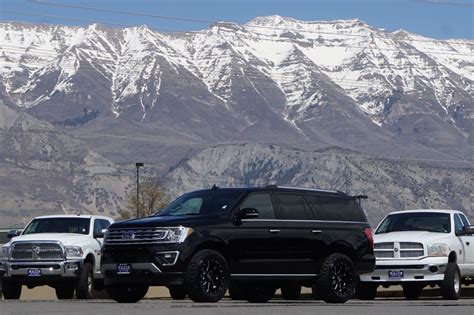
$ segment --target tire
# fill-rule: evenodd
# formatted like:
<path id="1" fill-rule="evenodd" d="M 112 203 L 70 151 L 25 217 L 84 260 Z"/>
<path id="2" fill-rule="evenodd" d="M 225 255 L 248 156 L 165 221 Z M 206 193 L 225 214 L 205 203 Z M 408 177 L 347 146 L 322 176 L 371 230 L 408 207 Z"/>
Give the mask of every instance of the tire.
<path id="1" fill-rule="evenodd" d="M 3 296 L 5 300 L 10 300 L 19 299 L 21 295 L 22 287 L 22 285 L 5 279 L 2 279 L 2 286 Z"/>
<path id="2" fill-rule="evenodd" d="M 76 289 L 76 297 L 79 299 L 90 299 L 92 294 L 93 287 L 94 281 L 92 270 L 92 264 L 88 263 L 84 263 L 79 280 L 77 281 L 75 291 Z"/>
<path id="3" fill-rule="evenodd" d="M 328 256 L 323 262 L 317 282 L 317 288 L 322 299 L 328 303 L 343 303 L 350 299 L 354 295 L 356 280 L 356 274 L 353 262 L 344 254 L 334 253 Z"/>
<path id="4" fill-rule="evenodd" d="M 186 292 L 193 302 L 216 302 L 222 299 L 226 293 L 229 280 L 229 272 L 227 263 L 224 257 L 218 252 L 214 250 L 207 249 L 197 252 L 191 259 L 184 275 L 184 280 Z"/>
<path id="5" fill-rule="evenodd" d="M 260 285 L 249 285 L 245 288 L 245 292 L 246 300 L 251 303 L 265 303 L 272 299 L 274 297 L 276 290 L 276 288 L 271 286 L 265 285 Z"/>
<path id="6" fill-rule="evenodd" d="M 295 282 L 290 282 L 281 287 L 281 289 L 282 297 L 286 300 L 295 300 L 299 299 L 301 295 L 301 291 L 302 287 L 299 283 Z"/>
<path id="7" fill-rule="evenodd" d="M 228 292 L 229 290 L 229 295 L 232 300 L 246 300 L 246 297 L 243 286 L 234 282 L 230 282 Z"/>
<path id="8" fill-rule="evenodd" d="M 403 286 L 403 293 L 406 299 L 409 300 L 414 300 L 418 299 L 421 295 L 423 290 L 423 286 L 419 284 L 415 283 L 404 283 Z"/>
<path id="9" fill-rule="evenodd" d="M 459 298 L 461 289 L 461 279 L 459 269 L 456 263 L 448 263 L 445 271 L 444 278 L 441 285 L 441 289 L 442 297 L 447 300 L 456 300 Z"/>
<path id="10" fill-rule="evenodd" d="M 137 285 L 117 284 L 119 285 L 107 286 L 105 287 L 106 291 L 113 300 L 120 303 L 135 303 L 141 300 L 145 296 L 147 292 L 149 287 L 145 285 Z"/>
<path id="11" fill-rule="evenodd" d="M 169 293 L 172 299 L 175 300 L 184 300 L 186 297 L 187 296 L 185 288 L 181 286 L 170 286 L 169 288 L 168 286 Z"/>
<path id="12" fill-rule="evenodd" d="M 356 295 L 359 300 L 374 300 L 376 296 L 377 290 L 378 285 L 368 282 L 359 282 L 357 286 L 356 293 Z"/>
<path id="13" fill-rule="evenodd" d="M 72 283 L 63 284 L 56 287 L 55 288 L 56 295 L 57 299 L 61 300 L 68 299 L 72 299 L 74 298 L 74 294 L 75 288 L 74 283 L 70 282 Z"/>

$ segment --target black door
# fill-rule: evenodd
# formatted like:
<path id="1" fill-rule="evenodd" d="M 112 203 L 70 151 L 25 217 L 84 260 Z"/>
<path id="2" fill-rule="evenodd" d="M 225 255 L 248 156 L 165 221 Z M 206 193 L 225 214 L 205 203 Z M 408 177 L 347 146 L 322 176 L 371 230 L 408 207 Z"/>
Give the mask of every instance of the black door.
<path id="1" fill-rule="evenodd" d="M 266 192 L 250 193 L 237 210 L 248 208 L 253 208 L 257 209 L 259 213 L 258 218 L 252 219 L 243 219 L 241 225 L 233 227 L 232 235 L 229 240 L 229 246 L 232 258 L 231 265 L 231 274 L 235 277 L 245 277 L 253 275 L 262 275 L 280 273 L 275 268 L 274 262 L 278 255 L 281 249 L 281 245 L 276 237 L 277 231 L 279 231 L 279 225 L 274 216 L 274 206 L 272 200 L 271 194 Z"/>

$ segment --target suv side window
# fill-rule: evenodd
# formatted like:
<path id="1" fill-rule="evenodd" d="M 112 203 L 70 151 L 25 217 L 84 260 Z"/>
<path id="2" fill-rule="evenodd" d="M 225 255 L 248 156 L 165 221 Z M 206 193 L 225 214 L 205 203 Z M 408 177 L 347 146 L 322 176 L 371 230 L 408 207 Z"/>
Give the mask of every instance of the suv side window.
<path id="1" fill-rule="evenodd" d="M 463 228 L 463 224 L 458 214 L 455 214 L 454 218 L 455 228 L 455 232 L 463 231 L 462 230 Z"/>
<path id="2" fill-rule="evenodd" d="M 367 220 L 363 211 L 357 203 L 357 201 L 351 198 L 342 198 L 326 197 L 315 195 L 309 195 L 308 198 L 309 202 L 317 220 L 338 221 L 346 221 L 365 222 Z"/>
<path id="3" fill-rule="evenodd" d="M 278 202 L 278 207 L 276 213 L 277 219 L 300 220 L 314 220 L 308 208 L 305 204 L 304 196 L 301 194 L 276 193 L 276 198 Z"/>
<path id="4" fill-rule="evenodd" d="M 247 197 L 241 204 L 240 209 L 248 208 L 252 208 L 256 209 L 259 213 L 258 218 L 261 219 L 275 219 L 274 212 L 271 197 L 271 195 L 267 193 L 255 193 Z"/>

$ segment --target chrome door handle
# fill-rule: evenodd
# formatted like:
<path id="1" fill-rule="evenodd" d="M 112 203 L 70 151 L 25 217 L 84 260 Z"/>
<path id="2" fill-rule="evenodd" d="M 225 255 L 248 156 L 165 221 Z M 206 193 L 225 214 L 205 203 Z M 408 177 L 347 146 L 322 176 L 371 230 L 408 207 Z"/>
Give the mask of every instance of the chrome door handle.
<path id="1" fill-rule="evenodd" d="M 322 230 L 313 230 L 311 231 L 313 234 L 317 234 L 322 233 Z"/>
<path id="2" fill-rule="evenodd" d="M 269 232 L 272 233 L 278 233 L 281 231 L 278 229 L 269 229 Z"/>

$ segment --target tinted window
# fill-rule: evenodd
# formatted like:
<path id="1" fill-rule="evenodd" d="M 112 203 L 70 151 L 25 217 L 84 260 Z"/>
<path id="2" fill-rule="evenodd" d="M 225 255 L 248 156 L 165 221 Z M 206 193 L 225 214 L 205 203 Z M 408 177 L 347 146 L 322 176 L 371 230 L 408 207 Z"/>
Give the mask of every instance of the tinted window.
<path id="1" fill-rule="evenodd" d="M 98 234 L 102 232 L 102 230 L 108 228 L 109 224 L 110 225 L 109 221 L 101 219 L 96 219 L 94 223 L 94 234 Z"/>
<path id="2" fill-rule="evenodd" d="M 309 195 L 308 198 L 311 207 L 317 220 L 340 221 L 347 221 L 366 222 L 366 218 L 365 215 L 355 199 L 345 198 L 337 198 L 325 197 L 314 195 Z"/>
<path id="3" fill-rule="evenodd" d="M 454 218 L 455 228 L 455 232 L 463 231 L 462 230 L 463 228 L 463 224 L 458 214 L 455 214 Z"/>
<path id="4" fill-rule="evenodd" d="M 242 192 L 239 190 L 208 190 L 204 191 L 199 191 L 186 194 L 181 196 L 170 204 L 159 213 L 156 215 L 163 216 L 197 215 L 219 214 L 228 211 L 240 196 Z"/>
<path id="5" fill-rule="evenodd" d="M 274 214 L 273 207 L 270 194 L 260 193 L 262 194 L 253 194 L 247 197 L 241 205 L 239 209 L 250 208 L 255 208 L 259 212 L 258 219 L 274 219 Z"/>
<path id="6" fill-rule="evenodd" d="M 276 218 L 280 219 L 297 220 L 309 220 L 313 218 L 305 205 L 305 201 L 303 195 L 293 194 L 276 193 L 276 197 L 278 204 L 278 208 L 276 214 Z"/>
<path id="7" fill-rule="evenodd" d="M 27 227 L 23 233 L 23 235 L 27 234 L 42 233 L 64 233 L 89 234 L 90 218 L 45 218 L 43 219 L 34 219 Z"/>
<path id="8" fill-rule="evenodd" d="M 382 222 L 376 232 L 377 234 L 401 231 L 425 231 L 443 233 L 450 233 L 451 229 L 450 220 L 450 215 L 446 213 L 411 212 L 413 213 L 400 213 L 387 216 Z"/>

